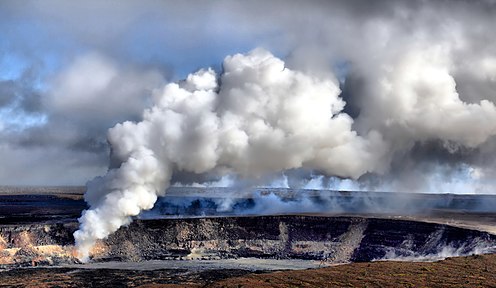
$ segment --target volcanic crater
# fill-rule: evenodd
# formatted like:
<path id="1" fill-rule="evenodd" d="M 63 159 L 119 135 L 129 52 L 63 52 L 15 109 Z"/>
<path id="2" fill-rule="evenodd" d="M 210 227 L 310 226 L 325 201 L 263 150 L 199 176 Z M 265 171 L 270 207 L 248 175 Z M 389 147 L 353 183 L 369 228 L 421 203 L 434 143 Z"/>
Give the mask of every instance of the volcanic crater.
<path id="1" fill-rule="evenodd" d="M 276 215 L 237 215 L 231 211 L 223 212 L 210 205 L 211 213 L 200 203 L 220 203 L 213 195 L 205 195 L 200 199 L 191 195 L 181 197 L 173 192 L 156 206 L 156 211 L 137 218 L 129 225 L 97 243 L 90 253 L 90 264 L 81 264 L 76 256 L 73 233 L 78 229 L 77 216 L 86 206 L 80 194 L 49 193 L 45 195 L 18 194 L 1 196 L 4 206 L 14 207 L 12 211 L 3 210 L 0 220 L 0 266 L 4 271 L 26 267 L 36 267 L 74 269 L 135 269 L 149 271 L 164 269 L 175 269 L 193 274 L 237 268 L 235 275 L 256 271 L 317 268 L 322 266 L 382 260 L 406 260 L 415 261 L 436 260 L 451 256 L 492 253 L 496 250 L 496 236 L 488 229 L 481 229 L 470 220 L 475 212 L 448 210 L 446 206 L 429 215 L 403 215 L 368 213 L 359 213 L 343 210 L 336 214 L 313 213 L 283 213 Z M 494 221 L 493 214 L 485 212 L 485 217 L 477 214 L 477 219 L 485 219 L 480 227 L 490 227 Z M 257 198 L 239 197 L 233 204 L 251 209 L 245 202 L 258 202 Z M 177 216 L 169 211 L 181 211 Z M 449 201 L 451 206 L 457 201 Z M 226 278 L 227 274 L 219 277 Z"/>

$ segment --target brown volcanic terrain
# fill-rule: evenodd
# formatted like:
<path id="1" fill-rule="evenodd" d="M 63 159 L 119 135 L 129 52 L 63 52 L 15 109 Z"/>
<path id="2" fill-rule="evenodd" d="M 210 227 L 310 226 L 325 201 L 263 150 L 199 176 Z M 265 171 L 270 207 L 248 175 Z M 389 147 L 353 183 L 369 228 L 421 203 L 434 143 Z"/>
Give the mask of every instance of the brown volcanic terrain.
<path id="1" fill-rule="evenodd" d="M 224 269 L 190 273 L 185 270 L 167 269 L 147 271 L 133 270 L 58 268 L 16 269 L 0 273 L 0 287 L 246 287 L 399 287 L 496 287 L 496 255 L 479 255 L 473 256 L 451 258 L 437 262 L 384 262 L 356 263 L 324 268 L 293 271 L 282 271 L 270 273 L 252 273 L 242 270 L 230 270 Z"/>
<path id="2" fill-rule="evenodd" d="M 496 255 L 477 255 L 473 256 L 450 258 L 437 262 L 385 262 L 357 263 L 320 269 L 279 272 L 260 275 L 249 275 L 241 277 L 235 277 L 215 282 L 205 287 L 496 287 Z"/>

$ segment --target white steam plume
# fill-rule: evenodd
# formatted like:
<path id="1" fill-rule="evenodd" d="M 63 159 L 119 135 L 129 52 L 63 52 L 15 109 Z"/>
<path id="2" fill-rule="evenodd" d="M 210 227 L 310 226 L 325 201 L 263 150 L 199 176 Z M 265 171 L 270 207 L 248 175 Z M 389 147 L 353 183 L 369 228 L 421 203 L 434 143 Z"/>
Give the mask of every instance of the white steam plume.
<path id="1" fill-rule="evenodd" d="M 467 103 L 461 100 L 456 87 L 456 82 L 453 75 L 457 68 L 454 64 L 451 46 L 442 44 L 430 45 L 423 44 L 407 49 L 397 59 L 386 61 L 377 66 L 379 70 L 370 77 L 370 83 L 367 89 L 369 97 L 359 104 L 364 108 L 357 122 L 358 126 L 365 131 L 372 128 L 379 130 L 384 137 L 395 144 L 394 148 L 403 148 L 404 143 L 411 144 L 415 141 L 437 139 L 462 145 L 466 147 L 476 147 L 483 143 L 490 137 L 496 134 L 496 108 L 493 102 L 487 99 L 483 99 L 473 103 Z"/>
<path id="2" fill-rule="evenodd" d="M 328 175 L 356 179 L 367 172 L 388 173 L 392 162 L 398 154 L 407 154 L 416 143 L 433 140 L 442 142 L 447 150 L 465 147 L 472 149 L 481 147 L 496 134 L 496 108 L 492 101 L 486 99 L 464 102 L 458 93 L 454 76 L 459 68 L 450 45 L 419 43 L 406 48 L 396 56 L 374 59 L 375 65 L 366 69 L 366 95 L 361 95 L 357 104 L 361 114 L 354 120 L 343 111 L 345 105 L 336 79 L 326 72 L 320 77 L 286 68 L 284 62 L 263 49 L 257 49 L 245 55 L 227 56 L 223 64 L 224 72 L 219 76 L 211 68 L 189 75 L 184 82 L 168 84 L 154 96 L 154 106 L 144 112 L 142 122 L 124 122 L 109 130 L 108 139 L 112 147 L 113 158 L 121 167 L 112 169 L 102 178 L 97 178 L 90 183 L 85 197 L 91 208 L 82 215 L 80 230 L 75 232 L 76 244 L 83 259 L 87 259 L 89 251 L 97 239 L 105 238 L 143 210 L 152 208 L 158 196 L 163 195 L 175 171 L 199 173 L 232 174 L 247 178 L 261 178 L 272 173 L 299 168 L 318 171 Z"/>
<path id="3" fill-rule="evenodd" d="M 336 78 L 319 78 L 286 68 L 283 62 L 265 50 L 257 49 L 245 55 L 228 56 L 223 63 L 224 73 L 219 76 L 211 69 L 203 70 L 188 76 L 184 82 L 167 84 L 154 98 L 154 106 L 144 112 L 142 121 L 138 123 L 126 122 L 117 125 L 108 131 L 108 139 L 112 147 L 113 156 L 121 165 L 89 183 L 85 198 L 91 207 L 80 218 L 80 229 L 74 233 L 79 256 L 84 261 L 88 260 L 89 253 L 96 240 L 105 238 L 122 226 L 130 223 L 131 217 L 139 214 L 141 210 L 151 209 L 159 196 L 164 194 L 174 171 L 235 173 L 244 177 L 259 177 L 267 173 L 302 167 L 319 170 L 331 175 L 352 178 L 357 178 L 367 172 L 384 170 L 383 159 L 388 149 L 380 134 L 371 129 L 366 135 L 360 136 L 352 129 L 353 119 L 346 114 L 341 112 L 346 103 L 339 97 L 340 91 Z"/>

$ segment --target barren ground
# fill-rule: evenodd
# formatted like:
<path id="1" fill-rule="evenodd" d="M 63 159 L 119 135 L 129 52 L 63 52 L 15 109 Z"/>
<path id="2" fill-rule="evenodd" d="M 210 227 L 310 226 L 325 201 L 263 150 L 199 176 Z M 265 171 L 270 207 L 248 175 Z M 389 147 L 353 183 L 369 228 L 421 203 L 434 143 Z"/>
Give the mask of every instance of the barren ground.
<path id="1" fill-rule="evenodd" d="M 496 255 L 472 256 L 451 258 L 437 262 L 386 262 L 356 263 L 317 269 L 290 271 L 281 271 L 269 273 L 253 272 L 236 269 L 204 270 L 192 272 L 184 269 L 134 270 L 106 269 L 50 268 L 30 268 L 18 269 L 0 272 L 0 287 L 496 287 Z"/>

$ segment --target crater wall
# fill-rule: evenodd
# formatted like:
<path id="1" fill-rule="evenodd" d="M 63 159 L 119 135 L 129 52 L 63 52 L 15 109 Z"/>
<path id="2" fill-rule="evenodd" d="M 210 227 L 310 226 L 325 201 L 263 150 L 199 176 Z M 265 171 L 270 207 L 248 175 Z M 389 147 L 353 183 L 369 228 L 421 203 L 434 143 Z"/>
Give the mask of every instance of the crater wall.
<path id="1" fill-rule="evenodd" d="M 476 253 L 492 253 L 496 244 L 496 236 L 484 232 L 445 225 L 413 221 L 372 218 L 350 217 L 294 216 L 230 217 L 137 220 L 97 244 L 92 252 L 92 261 L 136 261 L 166 259 L 216 259 L 246 257 L 319 260 L 331 263 L 361 262 L 382 259 L 421 258 L 465 255 Z M 10 225 L 0 226 L 0 265 L 11 266 L 52 265 L 62 263 L 75 262 L 72 233 L 77 229 L 77 222 L 57 223 Z"/>

